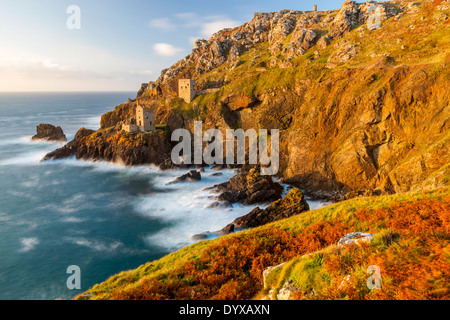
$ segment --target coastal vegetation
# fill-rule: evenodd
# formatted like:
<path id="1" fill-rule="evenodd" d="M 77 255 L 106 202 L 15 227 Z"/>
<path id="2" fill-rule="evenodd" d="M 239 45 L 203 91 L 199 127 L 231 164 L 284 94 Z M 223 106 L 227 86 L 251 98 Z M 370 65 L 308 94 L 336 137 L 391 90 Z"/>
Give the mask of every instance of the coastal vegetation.
<path id="1" fill-rule="evenodd" d="M 302 299 L 448 299 L 450 286 L 450 245 L 448 232 L 450 224 L 450 188 L 444 188 L 435 190 L 387 196 L 355 198 L 320 209 L 309 211 L 290 218 L 213 240 L 200 242 L 133 270 L 122 272 L 88 290 L 89 295 L 81 294 L 76 299 L 245 299 L 261 298 L 268 294 L 268 289 L 273 287 L 273 297 L 286 281 L 292 280 L 296 288 L 295 297 Z M 375 233 L 374 240 L 369 244 L 362 244 L 337 248 L 336 243 L 344 234 L 355 231 Z M 381 268 L 382 288 L 368 290 L 366 283 L 369 276 L 365 270 L 372 264 Z M 270 273 L 267 279 L 268 288 L 263 287 L 263 270 L 283 262 L 288 262 L 284 267 Z M 341 285 L 344 278 L 349 279 L 347 285 Z"/>

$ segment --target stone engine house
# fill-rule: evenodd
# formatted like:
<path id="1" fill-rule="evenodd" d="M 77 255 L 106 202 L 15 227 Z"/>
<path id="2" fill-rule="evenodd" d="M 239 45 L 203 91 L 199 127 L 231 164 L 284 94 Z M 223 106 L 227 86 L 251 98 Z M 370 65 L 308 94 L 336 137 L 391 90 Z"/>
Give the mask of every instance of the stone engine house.
<path id="1" fill-rule="evenodd" d="M 136 110 L 135 123 L 122 124 L 122 130 L 129 132 L 146 132 L 155 130 L 156 125 L 155 122 L 155 114 L 153 110 L 145 108 L 137 104 Z"/>
<path id="2" fill-rule="evenodd" d="M 178 85 L 179 97 L 183 99 L 188 103 L 189 103 L 193 100 L 196 95 L 195 84 L 196 86 L 196 81 L 192 79 L 179 79 Z"/>

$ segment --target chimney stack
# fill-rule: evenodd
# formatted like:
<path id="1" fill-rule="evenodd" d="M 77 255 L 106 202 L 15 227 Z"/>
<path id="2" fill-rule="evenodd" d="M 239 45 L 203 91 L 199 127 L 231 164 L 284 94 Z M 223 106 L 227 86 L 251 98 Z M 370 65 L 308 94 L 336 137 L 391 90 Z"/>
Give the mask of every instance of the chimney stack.
<path id="1" fill-rule="evenodd" d="M 317 4 L 315 4 L 313 8 L 313 11 L 316 12 L 317 12 Z"/>

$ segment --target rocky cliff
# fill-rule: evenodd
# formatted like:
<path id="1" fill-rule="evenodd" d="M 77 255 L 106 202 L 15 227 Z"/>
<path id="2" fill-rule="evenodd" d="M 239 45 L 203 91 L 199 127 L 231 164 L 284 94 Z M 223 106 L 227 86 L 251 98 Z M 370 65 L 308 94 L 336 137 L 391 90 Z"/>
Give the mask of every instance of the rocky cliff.
<path id="1" fill-rule="evenodd" d="M 369 192 L 394 193 L 446 185 L 449 180 L 449 60 L 449 1 L 435 1 L 344 2 L 342 9 L 318 12 L 287 10 L 269 13 L 256 13 L 251 21 L 237 28 L 221 30 L 206 40 L 197 40 L 190 54 L 162 72 L 158 79 L 142 86 L 135 100 L 155 109 L 157 121 L 166 126 L 168 133 L 178 128 L 193 129 L 193 121 L 201 120 L 204 128 L 280 129 L 280 176 L 282 180 L 298 186 L 318 196 L 340 196 L 350 191 L 365 190 Z M 158 163 L 168 158 L 170 143 L 163 139 L 144 153 L 131 150 L 142 147 L 133 136 L 127 150 L 97 138 L 88 138 L 77 147 L 77 157 L 110 159 L 119 154 L 127 164 Z M 136 101 L 131 101 L 102 116 L 101 131 L 109 130 L 106 136 L 119 134 L 120 123 L 133 117 Z M 177 97 L 177 83 L 180 78 L 196 78 L 198 95 L 189 105 Z M 142 156 L 133 157 L 135 152 Z"/>

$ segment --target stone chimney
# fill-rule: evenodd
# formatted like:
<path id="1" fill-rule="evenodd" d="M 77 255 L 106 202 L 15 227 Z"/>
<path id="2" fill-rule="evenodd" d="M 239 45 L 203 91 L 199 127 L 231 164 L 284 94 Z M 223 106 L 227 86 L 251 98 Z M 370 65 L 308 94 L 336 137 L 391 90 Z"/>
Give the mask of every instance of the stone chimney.
<path id="1" fill-rule="evenodd" d="M 316 12 L 317 12 L 317 4 L 315 4 L 313 8 L 313 11 Z"/>

